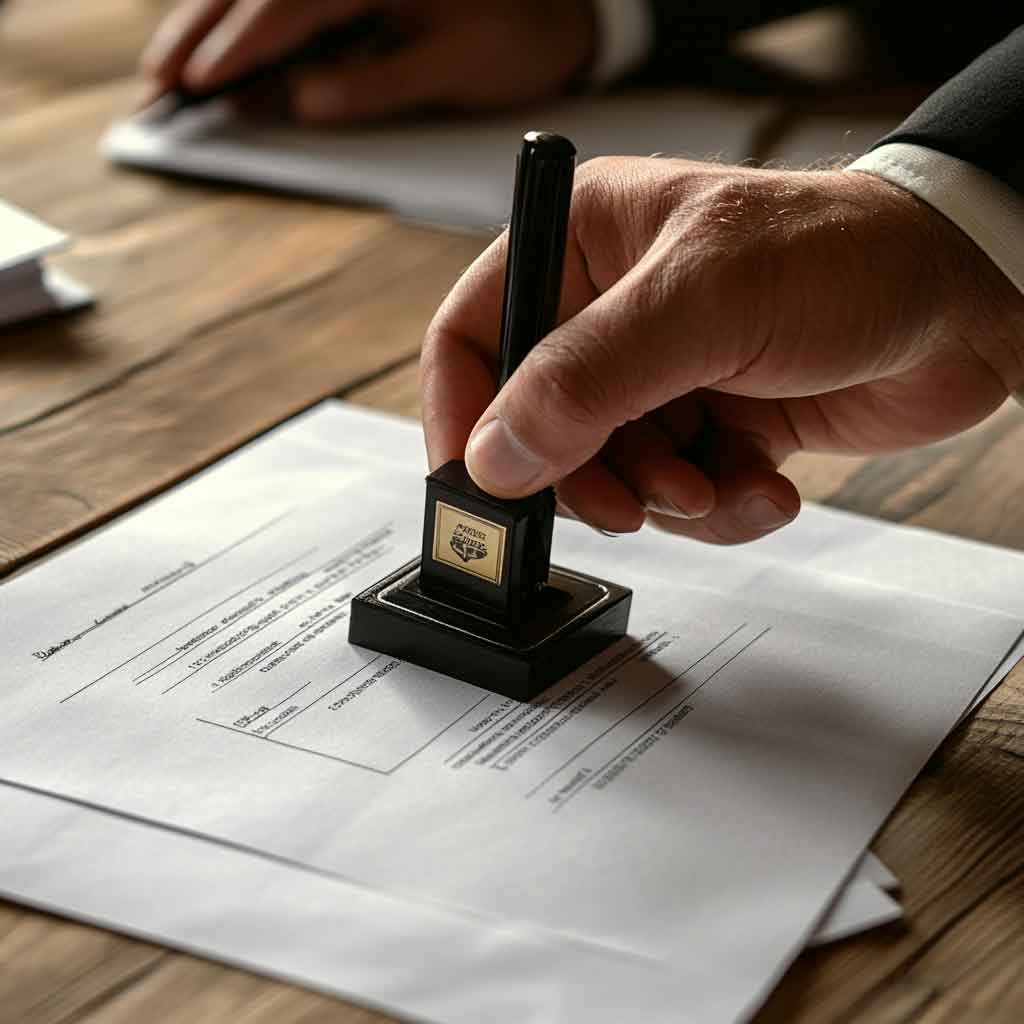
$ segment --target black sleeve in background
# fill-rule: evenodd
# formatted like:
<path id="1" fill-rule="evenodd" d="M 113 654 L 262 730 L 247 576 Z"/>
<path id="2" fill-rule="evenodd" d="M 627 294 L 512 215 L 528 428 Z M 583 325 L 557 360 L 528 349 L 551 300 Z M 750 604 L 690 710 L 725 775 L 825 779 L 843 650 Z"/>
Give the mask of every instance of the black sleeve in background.
<path id="1" fill-rule="evenodd" d="M 894 131 L 875 144 L 873 148 L 895 142 L 919 145 L 959 158 L 989 172 L 1024 194 L 1024 27 L 1020 27 L 975 60 L 965 69 L 937 90 Z"/>

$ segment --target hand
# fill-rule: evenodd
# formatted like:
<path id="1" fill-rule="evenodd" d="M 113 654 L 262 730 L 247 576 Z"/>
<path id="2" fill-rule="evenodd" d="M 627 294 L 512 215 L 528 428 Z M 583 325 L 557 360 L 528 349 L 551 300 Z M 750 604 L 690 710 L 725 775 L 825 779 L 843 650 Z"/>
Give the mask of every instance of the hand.
<path id="1" fill-rule="evenodd" d="M 285 55 L 319 33 L 366 13 L 380 16 L 399 42 L 384 53 L 340 56 L 331 62 L 290 72 L 284 84 L 295 116 L 310 122 L 347 122 L 395 114 L 426 107 L 472 110 L 508 107 L 557 95 L 590 63 L 596 41 L 596 25 L 590 0 L 187 0 L 167 17 L 142 56 L 142 68 L 154 96 L 179 83 L 197 90 L 208 89 Z"/>
<path id="2" fill-rule="evenodd" d="M 422 359 L 424 424 L 431 466 L 464 456 L 474 481 L 493 494 L 514 498 L 554 483 L 563 510 L 613 533 L 637 530 L 646 519 L 661 527 L 709 542 L 732 543 L 754 539 L 790 521 L 799 512 L 799 493 L 777 468 L 798 449 L 840 452 L 883 452 L 944 438 L 983 419 L 1024 379 L 1024 299 L 980 251 L 944 217 L 905 191 L 866 173 L 770 171 L 717 166 L 672 159 L 609 158 L 586 163 L 576 175 L 558 327 L 534 349 L 496 398 L 493 379 L 506 243 L 504 235 L 483 254 L 454 288 L 428 330 Z"/>

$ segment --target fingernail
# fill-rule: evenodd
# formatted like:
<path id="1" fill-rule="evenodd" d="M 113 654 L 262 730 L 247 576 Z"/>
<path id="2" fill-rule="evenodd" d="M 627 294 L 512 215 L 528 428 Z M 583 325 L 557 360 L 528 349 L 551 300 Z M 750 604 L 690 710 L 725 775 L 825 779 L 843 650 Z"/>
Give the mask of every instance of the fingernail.
<path id="1" fill-rule="evenodd" d="M 474 432 L 469 441 L 466 452 L 466 462 L 472 476 L 485 489 L 503 492 L 515 492 L 526 491 L 532 482 L 539 479 L 546 465 L 544 460 L 520 441 L 502 418 L 496 417 Z"/>
<path id="2" fill-rule="evenodd" d="M 763 495 L 758 495 L 749 499 L 742 508 L 742 519 L 751 527 L 762 532 L 777 528 L 792 520 L 793 516 L 787 513 L 778 505 L 770 499 Z"/>
<path id="3" fill-rule="evenodd" d="M 675 503 L 660 495 L 656 495 L 645 504 L 648 509 L 661 514 L 684 519 L 693 519 L 702 518 L 708 514 L 710 508 L 691 511 L 685 510 Z"/>
<path id="4" fill-rule="evenodd" d="M 587 526 L 595 532 L 604 537 L 611 538 L 616 538 L 621 536 L 621 534 L 611 532 L 597 526 L 585 520 L 567 505 L 566 505 L 562 499 L 556 499 L 556 512 L 564 517 L 581 523 Z"/>

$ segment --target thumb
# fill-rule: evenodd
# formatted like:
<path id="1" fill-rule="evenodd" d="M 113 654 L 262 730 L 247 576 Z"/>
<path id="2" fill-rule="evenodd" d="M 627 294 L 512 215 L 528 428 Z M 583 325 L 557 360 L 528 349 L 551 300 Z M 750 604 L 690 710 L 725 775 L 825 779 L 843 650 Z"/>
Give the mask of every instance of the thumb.
<path id="1" fill-rule="evenodd" d="M 465 455 L 468 471 L 479 486 L 498 497 L 520 497 L 562 480 L 599 452 L 615 429 L 704 383 L 703 379 L 685 380 L 670 365 L 671 335 L 680 330 L 641 298 L 658 292 L 649 269 L 641 263 L 589 306 L 547 336 L 529 354 L 477 422 L 469 438 Z"/>

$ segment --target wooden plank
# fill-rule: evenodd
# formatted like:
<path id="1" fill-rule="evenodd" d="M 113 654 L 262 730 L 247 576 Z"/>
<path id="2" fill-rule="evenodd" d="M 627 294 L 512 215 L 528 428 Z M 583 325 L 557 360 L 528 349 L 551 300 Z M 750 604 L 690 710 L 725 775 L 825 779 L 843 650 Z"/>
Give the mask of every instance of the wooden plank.
<path id="1" fill-rule="evenodd" d="M 346 395 L 346 400 L 375 409 L 401 415 L 419 422 L 421 416 L 419 359 L 417 355 L 365 384 L 350 390 Z"/>
<path id="2" fill-rule="evenodd" d="M 26 105 L 5 116 L 0 127 L 0 145 L 5 158 L 0 164 L 0 195 L 77 236 L 87 236 L 137 221 L 153 213 L 170 215 L 174 210 L 191 205 L 197 198 L 231 194 L 231 190 L 206 183 L 189 183 L 159 175 L 121 169 L 107 162 L 98 148 L 108 124 L 129 112 L 138 83 L 122 78 Z"/>
<path id="3" fill-rule="evenodd" d="M 31 103 L 115 78 L 122 78 L 134 74 L 139 54 L 167 4 L 129 0 L 80 0 L 71 4 L 64 0 L 14 0 L 2 6 L 0 40 L 0 110 L 11 110 L 16 102 L 24 107 Z"/>
<path id="4" fill-rule="evenodd" d="M 59 1024 L 84 1008 L 106 1000 L 109 994 L 131 985 L 155 967 L 167 954 L 156 947 L 40 913 L 16 911 L 3 905 L 0 909 L 0 919 L 14 915 L 13 921 L 0 934 L 0 1021 L 39 1024 Z"/>
<path id="5" fill-rule="evenodd" d="M 75 1017 L 76 1024 L 136 1024 L 140 1021 L 158 1021 L 165 1024 L 263 1024 L 388 1024 L 393 1018 L 239 970 L 180 954 L 166 956 L 157 969 L 88 1012 Z"/>
<path id="6" fill-rule="evenodd" d="M 372 248 L 394 245 L 394 230 L 384 216 L 339 209 L 318 210 L 312 205 L 241 196 L 213 199 L 95 237 L 82 239 L 61 264 L 96 291 L 98 306 L 73 317 L 44 321 L 7 332 L 0 354 L 0 434 L 115 382 L 236 317 L 303 292 L 319 283 L 340 282 L 339 292 L 354 300 L 374 283 L 346 272 Z"/>
<path id="7" fill-rule="evenodd" d="M 159 359 L 132 372 L 129 385 L 100 391 L 44 419 L 0 436 L 0 465 L 4 466 L 5 500 L 0 512 L 0 573 L 154 493 L 315 401 L 377 375 L 384 367 L 413 357 L 440 298 L 482 243 L 477 240 L 373 220 L 373 230 L 361 235 L 362 243 L 339 255 L 343 272 L 323 274 L 264 309 L 257 307 L 193 328 Z M 282 274 L 295 255 L 284 245 Z M 143 331 L 146 305 L 135 312 Z M 173 295 L 164 310 L 173 317 Z M 266 281 L 274 276 L 269 263 Z"/>
<path id="8" fill-rule="evenodd" d="M 1024 410 L 1015 401 L 1009 401 L 982 423 L 956 437 L 926 447 L 877 458 L 839 458 L 801 453 L 786 464 L 805 496 L 854 512 L 931 528 L 943 532 L 1024 550 L 1024 517 L 1013 514 L 1024 502 L 1024 476 L 1021 472 L 1020 452 L 1024 449 Z"/>

